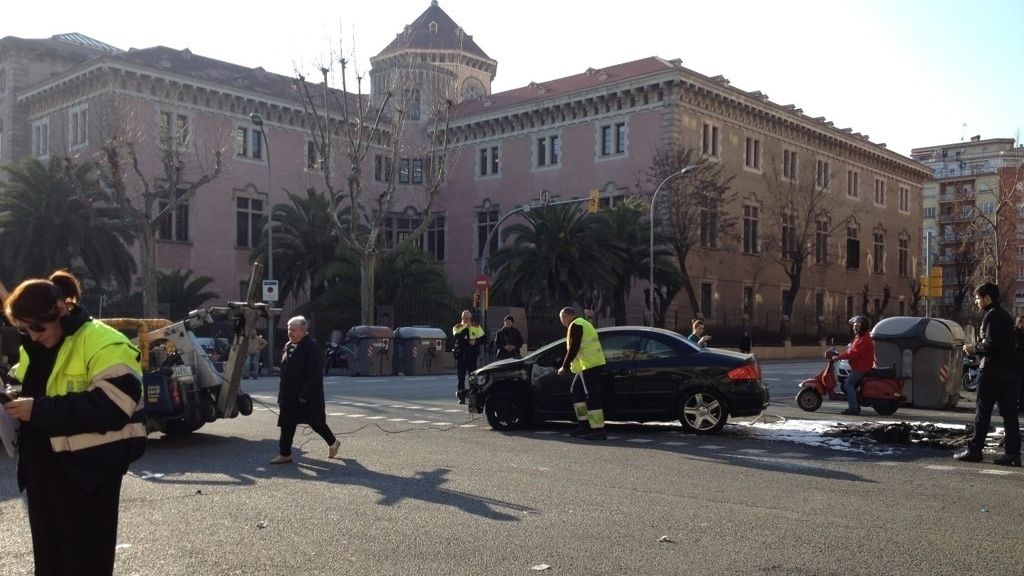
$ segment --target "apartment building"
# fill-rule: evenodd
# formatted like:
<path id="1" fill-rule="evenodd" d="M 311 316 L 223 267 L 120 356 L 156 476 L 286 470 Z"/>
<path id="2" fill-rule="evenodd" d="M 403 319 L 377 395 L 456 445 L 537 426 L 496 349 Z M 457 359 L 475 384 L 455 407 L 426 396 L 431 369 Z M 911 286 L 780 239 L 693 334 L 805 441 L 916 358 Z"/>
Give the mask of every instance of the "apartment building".
<path id="1" fill-rule="evenodd" d="M 976 135 L 965 142 L 914 148 L 911 157 L 927 166 L 934 174 L 923 185 L 923 260 L 942 269 L 942 293 L 932 301 L 939 314 L 955 318 L 963 317 L 973 306 L 971 291 L 980 283 L 997 280 L 1007 302 L 1011 301 L 1014 313 L 1024 312 L 1024 227 L 1020 224 L 1024 216 L 1024 148 L 1011 138 L 984 139 Z"/>

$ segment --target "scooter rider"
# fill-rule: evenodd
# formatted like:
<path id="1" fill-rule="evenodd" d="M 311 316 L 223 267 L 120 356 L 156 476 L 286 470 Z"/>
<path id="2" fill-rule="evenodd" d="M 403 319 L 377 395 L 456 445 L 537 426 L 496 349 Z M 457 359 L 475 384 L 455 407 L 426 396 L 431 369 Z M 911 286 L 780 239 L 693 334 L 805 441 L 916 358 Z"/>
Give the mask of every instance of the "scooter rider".
<path id="1" fill-rule="evenodd" d="M 858 400 L 857 387 L 864 374 L 874 366 L 875 358 L 875 348 L 873 340 L 869 332 L 870 322 L 866 317 L 857 315 L 849 319 L 848 324 L 852 326 L 854 334 L 854 340 L 845 352 L 839 354 L 831 353 L 830 358 L 837 360 L 845 359 L 849 361 L 851 369 L 842 387 L 847 397 L 849 407 L 841 413 L 845 415 L 859 415 L 860 409 Z"/>

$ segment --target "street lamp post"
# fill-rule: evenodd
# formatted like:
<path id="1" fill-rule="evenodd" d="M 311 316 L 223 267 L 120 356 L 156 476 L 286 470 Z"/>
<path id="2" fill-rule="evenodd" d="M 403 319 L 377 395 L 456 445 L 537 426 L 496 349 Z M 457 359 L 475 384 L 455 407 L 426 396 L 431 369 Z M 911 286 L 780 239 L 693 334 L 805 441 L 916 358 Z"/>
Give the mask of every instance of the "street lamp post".
<path id="1" fill-rule="evenodd" d="M 266 162 L 268 220 L 267 221 L 267 254 L 266 259 L 268 280 L 274 280 L 273 235 L 273 213 L 271 169 L 269 143 L 264 128 L 264 122 L 258 113 L 254 112 L 249 115 L 251 121 L 259 130 L 265 152 Z M 273 364 L 275 355 L 274 334 L 275 323 L 272 313 L 268 315 L 267 360 L 268 373 L 273 376 Z"/>
<path id="2" fill-rule="evenodd" d="M 651 200 L 649 222 L 650 226 L 649 235 L 649 284 L 648 303 L 650 315 L 651 326 L 655 326 L 654 292 L 655 288 L 654 279 L 654 210 L 658 193 L 664 184 L 674 177 L 683 175 L 695 169 L 698 165 L 688 165 L 671 174 L 662 181 L 657 187 Z"/>

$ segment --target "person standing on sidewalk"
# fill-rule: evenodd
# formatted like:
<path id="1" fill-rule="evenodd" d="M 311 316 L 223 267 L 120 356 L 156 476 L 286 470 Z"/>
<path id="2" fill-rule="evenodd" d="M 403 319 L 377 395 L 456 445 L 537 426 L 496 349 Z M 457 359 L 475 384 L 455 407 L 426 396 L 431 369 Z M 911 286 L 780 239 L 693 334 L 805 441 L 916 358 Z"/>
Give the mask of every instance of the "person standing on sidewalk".
<path id="1" fill-rule="evenodd" d="M 606 434 L 601 393 L 601 381 L 606 361 L 597 331 L 586 319 L 577 316 L 573 308 L 565 306 L 559 314 L 560 322 L 567 328 L 566 347 L 566 355 L 557 375 L 563 376 L 571 372 L 573 376 L 570 392 L 578 426 L 571 434 L 589 440 L 605 440 Z"/>
<path id="2" fill-rule="evenodd" d="M 510 315 L 506 315 L 503 321 L 503 327 L 496 332 L 493 347 L 495 351 L 497 360 L 520 357 L 520 350 L 523 344 L 523 339 L 521 334 L 514 325 L 514 318 Z"/>
<path id="3" fill-rule="evenodd" d="M 997 465 L 1019 467 L 1021 463 L 1021 442 L 1018 415 L 1018 395 L 1020 391 L 1020 380 L 1015 368 L 1014 325 L 1012 317 L 999 304 L 999 287 L 992 283 L 985 283 L 975 289 L 974 294 L 975 303 L 984 314 L 977 344 L 963 346 L 963 353 L 979 355 L 981 359 L 978 381 L 974 433 L 965 450 L 953 456 L 957 461 L 978 462 L 983 461 L 983 451 L 994 405 L 998 403 L 1005 430 L 1005 455 L 994 460 Z"/>
<path id="4" fill-rule="evenodd" d="M 267 340 L 262 337 L 257 331 L 253 330 L 253 335 L 249 340 L 247 354 L 245 377 L 254 379 L 258 378 L 260 371 L 260 359 L 261 353 L 268 344 Z"/>
<path id="5" fill-rule="evenodd" d="M 485 336 L 484 330 L 474 321 L 472 313 L 468 310 L 464 310 L 461 314 L 460 323 L 453 326 L 452 331 L 455 340 L 453 350 L 457 365 L 457 397 L 459 404 L 465 404 L 465 397 L 466 393 L 465 384 L 467 374 L 476 369 L 481 345 Z"/>
<path id="6" fill-rule="evenodd" d="M 280 409 L 278 425 L 281 429 L 278 454 L 269 464 L 282 464 L 292 462 L 291 450 L 295 432 L 298 424 L 308 424 L 329 445 L 328 458 L 336 458 L 340 444 L 326 423 L 325 399 L 323 385 L 322 354 L 316 341 L 308 333 L 308 322 L 302 315 L 290 319 L 287 324 L 288 342 L 285 347 L 281 364 L 278 402 Z"/>

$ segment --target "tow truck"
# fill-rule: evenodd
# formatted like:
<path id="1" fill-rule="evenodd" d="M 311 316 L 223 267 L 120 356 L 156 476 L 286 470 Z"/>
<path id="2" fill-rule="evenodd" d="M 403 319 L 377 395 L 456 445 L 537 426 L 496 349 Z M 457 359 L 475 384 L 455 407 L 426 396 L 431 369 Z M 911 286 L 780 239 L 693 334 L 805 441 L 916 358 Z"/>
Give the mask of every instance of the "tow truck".
<path id="1" fill-rule="evenodd" d="M 280 313 L 280 309 L 269 307 L 266 303 L 257 301 L 257 292 L 262 276 L 263 265 L 256 263 L 252 269 L 245 301 L 191 311 L 183 320 L 174 323 L 165 319 L 112 318 L 99 320 L 117 329 L 137 332 L 136 342 L 141 352 L 147 433 L 162 432 L 168 435 L 183 435 L 196 431 L 204 425 L 219 419 L 250 415 L 253 410 L 253 398 L 241 391 L 241 382 L 250 339 L 255 338 L 257 322 Z M 229 353 L 221 371 L 196 338 L 194 331 L 201 327 L 225 320 L 231 323 L 233 335 Z"/>

